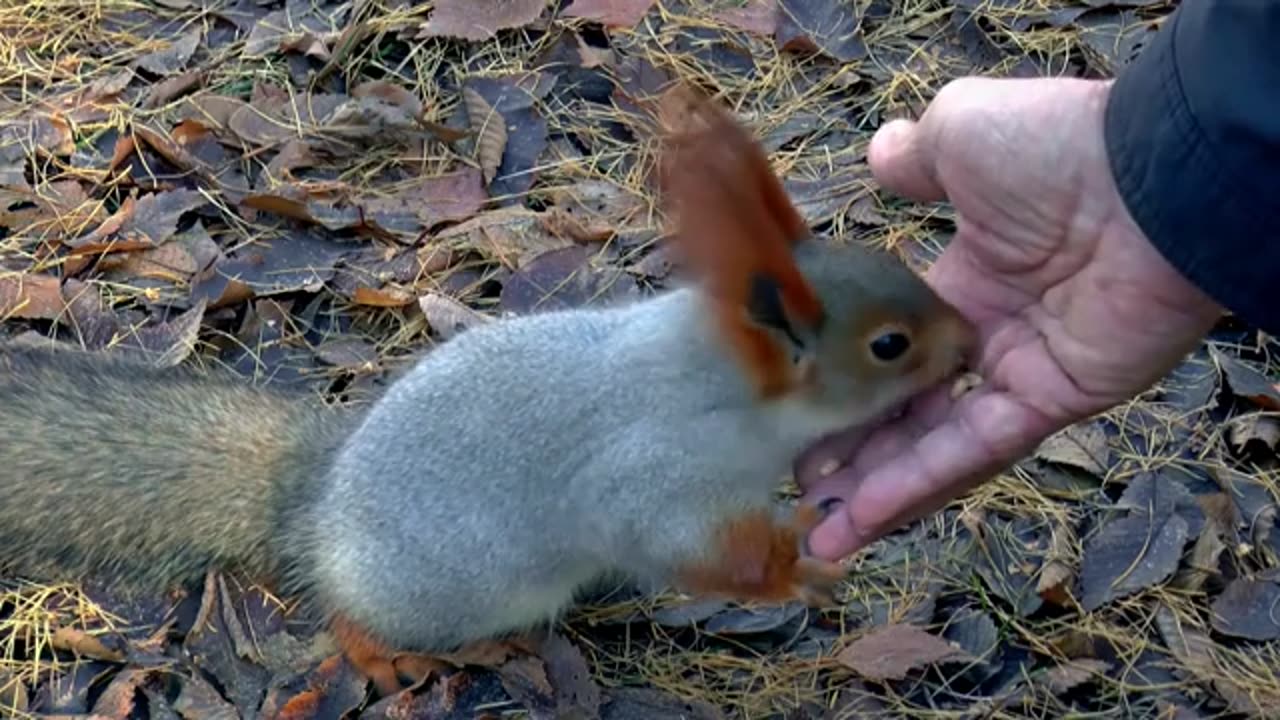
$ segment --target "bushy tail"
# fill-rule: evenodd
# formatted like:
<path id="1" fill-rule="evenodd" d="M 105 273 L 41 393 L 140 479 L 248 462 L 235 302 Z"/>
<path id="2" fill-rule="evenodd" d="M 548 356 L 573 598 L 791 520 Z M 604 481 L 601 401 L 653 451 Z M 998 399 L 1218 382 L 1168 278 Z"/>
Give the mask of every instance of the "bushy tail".
<path id="1" fill-rule="evenodd" d="M 0 348 L 0 569 L 26 574 L 63 576 L 105 572 L 112 581 L 155 587 L 196 579 L 213 564 L 245 570 L 266 580 L 281 570 L 284 526 L 305 510 L 324 479 L 324 469 L 344 434 L 346 416 L 323 406 L 318 400 L 264 389 L 232 375 L 209 375 L 186 367 L 159 369 L 115 354 Z"/>

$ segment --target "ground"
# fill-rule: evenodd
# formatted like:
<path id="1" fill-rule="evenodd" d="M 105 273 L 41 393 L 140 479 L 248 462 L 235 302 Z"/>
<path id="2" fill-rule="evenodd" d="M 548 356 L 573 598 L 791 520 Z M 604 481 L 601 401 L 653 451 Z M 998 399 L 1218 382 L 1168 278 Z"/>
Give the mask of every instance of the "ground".
<path id="1" fill-rule="evenodd" d="M 1134 55 L 1173 6 L 1143 0 L 572 0 L 356 0 L 5 1 L 0 11 L 0 338 L 11 343 L 53 338 L 103 352 L 152 352 L 164 363 L 222 363 L 257 381 L 301 385 L 340 401 L 359 402 L 406 359 L 485 317 L 646 295 L 671 282 L 651 173 L 658 92 L 676 78 L 717 93 L 761 141 L 809 225 L 826 234 L 892 248 L 923 270 L 954 228 L 948 206 L 910 204 L 878 190 L 865 165 L 866 141 L 885 119 L 915 114 L 946 81 L 962 74 L 1111 76 Z M 106 584 L 52 584 L 8 576 L 0 606 L 0 700 L 9 715 L 94 713 L 104 717 L 467 717 L 744 718 L 1152 716 L 1182 718 L 1262 715 L 1280 699 L 1276 494 L 1277 390 L 1272 340 L 1228 318 L 1186 363 L 1148 394 L 1059 435 L 995 481 L 854 557 L 838 608 L 744 607 L 672 596 L 598 598 L 574 610 L 530 656 L 494 657 L 374 704 L 328 640 L 277 599 L 228 575 L 168 596 L 125 601 Z"/>

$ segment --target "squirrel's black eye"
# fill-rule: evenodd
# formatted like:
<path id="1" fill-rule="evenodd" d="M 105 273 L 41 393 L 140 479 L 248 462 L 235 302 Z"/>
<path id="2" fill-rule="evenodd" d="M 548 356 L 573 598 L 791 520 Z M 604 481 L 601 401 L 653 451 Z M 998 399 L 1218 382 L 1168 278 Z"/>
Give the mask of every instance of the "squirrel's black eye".
<path id="1" fill-rule="evenodd" d="M 870 348 L 873 355 L 880 361 L 887 362 L 895 360 L 902 356 L 910 347 L 910 341 L 906 334 L 896 331 L 889 331 L 879 335 L 871 341 Z"/>

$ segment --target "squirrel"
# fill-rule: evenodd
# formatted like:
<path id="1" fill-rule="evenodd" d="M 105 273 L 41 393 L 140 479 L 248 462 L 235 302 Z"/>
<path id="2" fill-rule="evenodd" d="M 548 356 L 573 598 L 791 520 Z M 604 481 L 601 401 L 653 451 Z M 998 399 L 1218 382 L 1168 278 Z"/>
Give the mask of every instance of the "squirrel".
<path id="1" fill-rule="evenodd" d="M 823 241 L 811 233 L 750 133 L 710 99 L 689 98 L 687 130 L 675 135 L 658 174 L 674 220 L 673 245 L 692 272 L 688 283 L 623 303 L 544 311 L 475 325 L 423 353 L 366 407 L 334 408 L 305 395 L 183 365 L 161 369 L 125 355 L 14 346 L 0 349 L 0 566 L 18 572 L 104 573 L 120 586 L 161 587 L 197 580 L 212 568 L 238 569 L 317 605 L 349 661 L 385 695 L 402 689 L 399 658 L 432 659 L 472 644 L 513 637 L 556 619 L 594 582 L 621 574 L 647 584 L 743 601 L 831 603 L 844 566 L 807 555 L 804 536 L 824 516 L 823 504 L 778 502 L 775 492 L 801 450 L 827 434 L 860 424 L 871 427 L 900 413 L 913 397 L 963 370 L 976 346 L 975 328 L 894 254 L 855 242 Z"/>

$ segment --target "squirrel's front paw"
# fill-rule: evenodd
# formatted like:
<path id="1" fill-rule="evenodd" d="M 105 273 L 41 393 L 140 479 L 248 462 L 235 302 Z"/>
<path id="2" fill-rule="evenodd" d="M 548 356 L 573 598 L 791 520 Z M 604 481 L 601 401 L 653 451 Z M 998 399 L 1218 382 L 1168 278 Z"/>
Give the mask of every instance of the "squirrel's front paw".
<path id="1" fill-rule="evenodd" d="M 789 520 L 768 511 L 761 511 L 734 518 L 722 524 L 717 530 L 715 545 L 702 562 L 682 570 L 679 581 L 692 592 L 726 596 L 739 601 L 784 602 L 799 600 L 814 607 L 835 605 L 834 590 L 846 575 L 839 564 L 807 556 L 803 550 L 807 533 L 821 518 L 821 510 L 807 505 L 796 509 Z"/>

